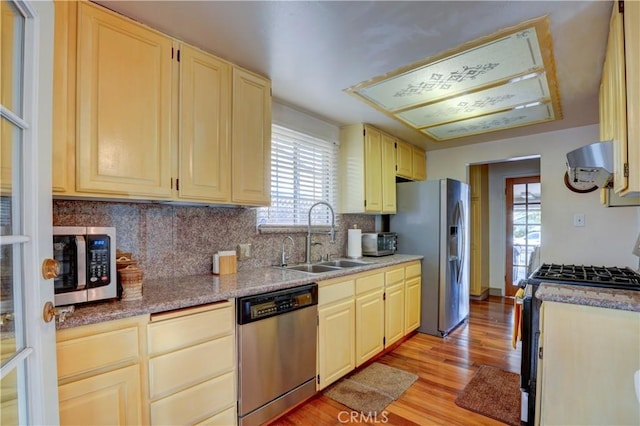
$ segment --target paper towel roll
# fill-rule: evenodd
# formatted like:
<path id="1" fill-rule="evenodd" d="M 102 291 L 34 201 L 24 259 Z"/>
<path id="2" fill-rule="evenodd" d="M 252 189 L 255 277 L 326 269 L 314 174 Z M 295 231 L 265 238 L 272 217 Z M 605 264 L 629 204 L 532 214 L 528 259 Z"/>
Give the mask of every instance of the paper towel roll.
<path id="1" fill-rule="evenodd" d="M 361 229 L 348 229 L 348 241 L 347 256 L 350 258 L 358 258 L 362 257 Z"/>

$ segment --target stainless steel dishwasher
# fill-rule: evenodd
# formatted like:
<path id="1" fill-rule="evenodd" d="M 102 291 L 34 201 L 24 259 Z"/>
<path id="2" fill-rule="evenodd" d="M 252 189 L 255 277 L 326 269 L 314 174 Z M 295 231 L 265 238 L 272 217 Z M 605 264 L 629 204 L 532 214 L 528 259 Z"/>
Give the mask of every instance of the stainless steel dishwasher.
<path id="1" fill-rule="evenodd" d="M 317 330 L 317 283 L 306 286 L 239 298 L 237 300 L 238 373 L 238 414 L 239 424 L 243 426 L 259 425 L 276 416 L 315 393 Z"/>

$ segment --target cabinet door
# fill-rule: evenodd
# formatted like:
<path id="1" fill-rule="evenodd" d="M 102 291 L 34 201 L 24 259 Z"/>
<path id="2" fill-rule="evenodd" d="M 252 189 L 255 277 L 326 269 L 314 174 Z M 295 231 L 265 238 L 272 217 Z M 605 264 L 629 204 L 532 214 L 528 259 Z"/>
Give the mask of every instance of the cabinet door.
<path id="1" fill-rule="evenodd" d="M 73 193 L 75 189 L 75 167 L 76 95 L 76 74 L 77 6 L 75 2 L 61 1 L 55 1 L 54 58 L 54 75 L 52 123 L 52 188 L 54 193 Z"/>
<path id="2" fill-rule="evenodd" d="M 58 386 L 59 397 L 60 425 L 134 425 L 143 423 L 141 413 L 142 406 L 140 386 L 140 373 L 138 364 Z"/>
<path id="3" fill-rule="evenodd" d="M 421 308 L 421 276 L 406 279 L 405 286 L 405 335 L 416 329 L 420 326 Z"/>
<path id="4" fill-rule="evenodd" d="M 383 208 L 382 167 L 382 134 L 377 130 L 367 126 L 365 129 L 366 133 L 364 143 L 365 189 L 365 212 L 381 212 Z"/>
<path id="5" fill-rule="evenodd" d="M 171 194 L 171 97 L 172 45 L 171 39 L 87 2 L 80 2 L 78 6 L 78 67 L 77 71 L 78 109 L 78 132 L 76 166 L 76 182 L 78 192 L 101 193 L 156 198 L 169 198 Z"/>
<path id="6" fill-rule="evenodd" d="M 404 280 L 399 283 L 386 288 L 385 305 L 385 348 L 390 346 L 404 336 L 405 332 L 405 327 L 404 323 L 405 319 L 405 285 Z"/>
<path id="7" fill-rule="evenodd" d="M 633 384 L 633 375 L 640 367 L 640 313 L 621 310 L 553 302 L 544 302 L 541 318 L 541 340 L 543 363 L 538 365 L 539 374 L 537 400 L 540 405 L 540 424 L 585 424 L 640 425 L 640 411 Z"/>
<path id="8" fill-rule="evenodd" d="M 381 170 L 382 198 L 383 202 L 382 209 L 382 213 L 389 214 L 396 213 L 396 189 L 395 172 L 396 160 L 395 139 L 385 134 L 382 134 L 381 139 Z"/>
<path id="9" fill-rule="evenodd" d="M 356 298 L 356 366 L 361 365 L 384 349 L 384 310 L 383 289 L 379 289 Z"/>
<path id="10" fill-rule="evenodd" d="M 630 1 L 624 3 L 624 24 L 625 64 L 627 111 L 627 139 L 628 187 L 625 195 L 640 196 L 640 80 L 640 2 Z"/>
<path id="11" fill-rule="evenodd" d="M 413 180 L 418 181 L 426 179 L 426 155 L 425 151 L 417 147 L 412 146 L 412 152 L 413 174 Z"/>
<path id="12" fill-rule="evenodd" d="M 396 157 L 396 175 L 408 179 L 412 179 L 413 177 L 412 145 L 401 140 L 397 140 Z"/>
<path id="13" fill-rule="evenodd" d="M 179 198 L 209 201 L 229 202 L 231 188 L 230 147 L 231 103 L 231 66 L 211 55 L 184 44 L 180 48 L 180 101 L 179 178 Z"/>
<path id="14" fill-rule="evenodd" d="M 266 206 L 270 205 L 271 122 L 271 86 L 268 80 L 244 70 L 234 67 L 233 75 L 232 180 L 232 201 L 239 204 Z"/>
<path id="15" fill-rule="evenodd" d="M 354 302 L 351 298 L 319 309 L 318 344 L 318 390 L 322 389 L 329 385 L 355 368 L 355 309 Z"/>

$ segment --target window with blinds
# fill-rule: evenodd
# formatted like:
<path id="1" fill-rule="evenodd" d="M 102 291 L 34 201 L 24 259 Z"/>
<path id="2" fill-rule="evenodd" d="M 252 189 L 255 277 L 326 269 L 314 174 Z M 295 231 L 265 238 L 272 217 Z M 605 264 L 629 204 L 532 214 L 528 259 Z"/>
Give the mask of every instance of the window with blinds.
<path id="1" fill-rule="evenodd" d="M 275 124 L 272 127 L 271 167 L 271 206 L 267 208 L 259 208 L 257 215 L 258 227 L 262 229 L 276 227 L 288 227 L 307 224 L 309 208 L 318 201 L 326 201 L 336 209 L 337 191 L 337 165 L 338 145 L 334 142 L 322 140 Z M 312 213 L 312 225 L 331 225 L 331 216 L 327 206 L 317 206 Z"/>

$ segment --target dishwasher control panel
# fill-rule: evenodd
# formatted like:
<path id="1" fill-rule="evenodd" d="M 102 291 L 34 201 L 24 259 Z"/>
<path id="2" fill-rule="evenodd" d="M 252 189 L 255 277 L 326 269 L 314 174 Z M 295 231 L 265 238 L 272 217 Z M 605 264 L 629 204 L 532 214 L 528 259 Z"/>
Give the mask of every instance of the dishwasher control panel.
<path id="1" fill-rule="evenodd" d="M 317 305 L 317 284 L 310 285 L 251 296 L 244 297 L 237 299 L 238 324 L 244 324 L 300 309 L 308 306 Z"/>

